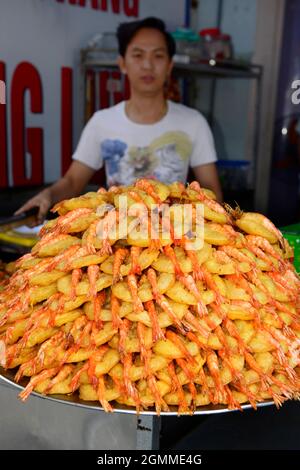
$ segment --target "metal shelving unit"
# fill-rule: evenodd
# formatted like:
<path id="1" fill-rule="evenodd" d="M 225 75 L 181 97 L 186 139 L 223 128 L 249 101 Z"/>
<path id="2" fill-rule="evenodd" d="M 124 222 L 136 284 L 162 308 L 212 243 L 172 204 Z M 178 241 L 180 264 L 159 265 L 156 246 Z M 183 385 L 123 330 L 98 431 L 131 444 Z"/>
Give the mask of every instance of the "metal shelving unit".
<path id="1" fill-rule="evenodd" d="M 263 66 L 255 64 L 232 61 L 215 62 L 213 59 L 210 63 L 190 64 L 176 64 L 174 71 L 174 76 L 185 80 L 185 88 L 194 87 L 197 80 L 201 78 L 209 78 L 211 81 L 210 97 L 209 104 L 208 121 L 214 131 L 214 122 L 216 95 L 217 80 L 222 79 L 233 79 L 254 80 L 256 84 L 255 91 L 255 103 L 253 108 L 254 112 L 254 125 L 252 147 L 253 158 L 251 172 L 252 177 L 251 182 L 250 201 L 248 201 L 249 197 L 246 193 L 242 196 L 229 191 L 225 192 L 225 198 L 230 202 L 239 198 L 239 203 L 249 205 L 248 209 L 252 209 L 256 196 L 257 167 L 256 162 L 259 146 L 259 133 L 260 125 L 261 103 L 262 84 Z M 189 97 L 189 93 L 184 93 L 184 100 L 185 104 L 194 107 L 193 103 Z"/>
<path id="2" fill-rule="evenodd" d="M 262 73 L 262 66 L 255 64 L 247 64 L 242 62 L 230 61 L 223 61 L 217 62 L 212 60 L 208 63 L 192 63 L 186 64 L 180 63 L 176 63 L 174 68 L 175 74 L 178 74 L 190 76 L 190 73 L 204 76 L 226 78 L 260 78 Z"/>

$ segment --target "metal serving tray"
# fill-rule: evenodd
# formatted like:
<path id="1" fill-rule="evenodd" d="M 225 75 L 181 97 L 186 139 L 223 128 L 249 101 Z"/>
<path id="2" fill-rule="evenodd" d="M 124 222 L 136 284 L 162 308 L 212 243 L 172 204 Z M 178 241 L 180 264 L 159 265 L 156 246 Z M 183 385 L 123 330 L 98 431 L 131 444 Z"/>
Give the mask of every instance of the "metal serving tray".
<path id="1" fill-rule="evenodd" d="M 103 409 L 98 402 L 85 401 L 80 399 L 77 393 L 70 395 L 43 395 L 33 391 L 31 395 L 44 399 L 60 403 L 97 411 L 103 411 Z M 6 370 L 0 367 L 0 378 L 7 384 L 21 391 L 27 384 L 29 379 L 23 378 L 18 384 L 14 380 L 16 370 Z M 236 410 L 229 409 L 225 406 L 219 405 L 208 405 L 197 408 L 194 412 L 194 415 L 204 415 L 231 412 Z M 122 405 L 118 403 L 111 402 L 115 412 L 127 414 L 136 414 L 135 408 Z M 178 414 L 177 408 L 171 406 L 169 412 L 161 412 L 161 416 L 177 416 Z M 148 410 L 144 410 L 140 412 L 140 415 L 156 416 L 156 410 L 148 408 Z M 261 407 L 275 404 L 272 400 L 257 403 L 257 407 Z M 250 409 L 252 408 L 251 404 L 244 404 L 240 406 L 243 409 Z"/>

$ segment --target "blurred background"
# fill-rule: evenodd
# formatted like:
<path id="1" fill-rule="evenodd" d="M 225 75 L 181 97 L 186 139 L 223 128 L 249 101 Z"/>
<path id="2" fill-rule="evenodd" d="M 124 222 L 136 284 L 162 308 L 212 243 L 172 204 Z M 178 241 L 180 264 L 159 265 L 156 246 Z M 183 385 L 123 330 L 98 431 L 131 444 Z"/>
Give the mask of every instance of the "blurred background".
<path id="1" fill-rule="evenodd" d="M 116 67 L 117 47 L 115 29 L 120 22 L 156 14 L 165 21 L 177 44 L 174 75 L 167 92 L 169 97 L 198 109 L 206 116 L 213 130 L 219 161 L 218 165 L 226 201 L 237 201 L 243 208 L 257 210 L 270 215 L 279 226 L 299 222 L 299 165 L 300 105 L 292 104 L 292 82 L 300 77 L 299 30 L 300 0 L 194 0 L 98 1 L 93 2 L 53 0 L 1 0 L 0 31 L 0 79 L 6 83 L 6 105 L 0 105 L 0 172 L 1 212 L 9 214 L 23 200 L 43 186 L 57 180 L 67 169 L 84 124 L 94 111 L 110 106 L 127 97 L 129 93 L 128 86 Z M 94 180 L 95 184 L 104 183 L 102 172 Z"/>
<path id="2" fill-rule="evenodd" d="M 295 247 L 300 244 L 299 224 L 300 220 L 300 104 L 291 96 L 297 93 L 297 82 L 300 78 L 300 0 L 104 0 L 0 0 L 0 81 L 5 83 L 6 104 L 0 104 L 0 216 L 10 215 L 24 202 L 43 187 L 55 181 L 66 172 L 84 125 L 95 111 L 115 104 L 129 96 L 128 84 L 116 66 L 117 46 L 115 31 L 120 22 L 156 15 L 165 21 L 177 44 L 174 73 L 166 93 L 169 98 L 200 110 L 206 117 L 213 131 L 219 160 L 218 169 L 226 201 L 243 209 L 261 212 L 271 217 L 278 227 L 287 226 Z M 22 419 L 26 430 L 31 429 L 29 442 L 20 435 L 19 446 L 36 448 L 40 445 L 60 447 L 58 437 L 46 435 L 42 444 L 35 440 L 31 417 L 25 415 Z M 7 259 L 29 250 L 31 244 L 13 242 L 3 239 L 0 243 L 0 258 Z M 177 428 L 164 421 L 164 446 L 182 438 Z M 289 445 L 273 428 L 273 438 L 268 442 L 269 448 Z M 294 408 L 291 404 L 281 412 L 283 426 L 292 416 L 296 427 Z M 105 183 L 104 172 L 100 171 L 89 185 L 89 189 Z M 11 417 L 11 409 L 7 421 L 12 437 L 18 425 Z M 79 449 L 80 431 L 77 443 L 70 438 L 69 445 Z M 119 426 L 115 418 L 113 423 L 106 423 L 107 428 Z M 13 441 L 7 437 L 4 447 L 9 448 Z M 53 416 L 53 409 L 49 406 L 49 416 Z M 230 434 L 224 423 L 223 432 Z M 36 416 L 41 412 L 36 404 Z M 115 447 L 123 448 L 118 440 Z M 11 395 L 7 391 L 7 405 Z M 237 428 L 238 414 L 234 414 Z M 106 445 L 112 445 L 109 438 Z"/>

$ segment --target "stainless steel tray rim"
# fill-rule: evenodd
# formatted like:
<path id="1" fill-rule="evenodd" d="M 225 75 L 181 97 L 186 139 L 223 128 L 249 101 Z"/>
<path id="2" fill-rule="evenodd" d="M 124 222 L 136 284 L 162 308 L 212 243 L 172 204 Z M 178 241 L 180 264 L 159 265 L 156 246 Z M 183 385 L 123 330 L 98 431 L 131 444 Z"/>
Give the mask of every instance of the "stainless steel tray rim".
<path id="1" fill-rule="evenodd" d="M 33 391 L 30 396 L 33 396 L 42 399 L 66 405 L 74 406 L 100 412 L 104 412 L 103 408 L 96 402 L 90 402 L 81 400 L 77 395 L 43 395 Z M 240 411 L 237 409 L 229 409 L 225 406 L 221 405 L 208 405 L 196 409 L 193 413 L 180 413 L 176 410 L 172 410 L 168 412 L 161 411 L 160 416 L 184 416 L 203 415 L 227 413 L 234 411 Z M 15 382 L 13 379 L 14 374 L 0 367 L 0 379 L 10 386 L 18 390 L 23 390 L 24 386 Z M 135 408 L 132 408 L 111 402 L 114 409 L 113 413 L 133 414 L 138 416 Z M 150 416 L 157 416 L 156 410 L 143 410 L 139 412 L 139 415 Z M 267 400 L 269 401 L 258 402 L 256 407 L 263 407 L 275 404 L 272 400 Z M 242 410 L 253 409 L 252 405 L 249 403 L 241 405 Z"/>

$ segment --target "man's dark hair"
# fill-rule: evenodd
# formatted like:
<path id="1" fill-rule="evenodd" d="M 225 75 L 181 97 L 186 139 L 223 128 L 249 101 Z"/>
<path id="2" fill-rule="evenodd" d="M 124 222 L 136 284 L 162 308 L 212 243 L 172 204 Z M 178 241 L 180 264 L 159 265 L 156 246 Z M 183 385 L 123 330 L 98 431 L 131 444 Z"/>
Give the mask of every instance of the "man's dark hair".
<path id="1" fill-rule="evenodd" d="M 124 57 L 126 53 L 127 48 L 129 44 L 138 31 L 143 28 L 148 28 L 157 30 L 162 33 L 165 39 L 167 47 L 169 57 L 172 58 L 176 52 L 176 45 L 174 40 L 170 33 L 167 33 L 165 23 L 161 20 L 154 17 L 148 17 L 141 20 L 123 23 L 119 24 L 117 31 L 117 35 L 119 47 L 119 54 Z"/>

